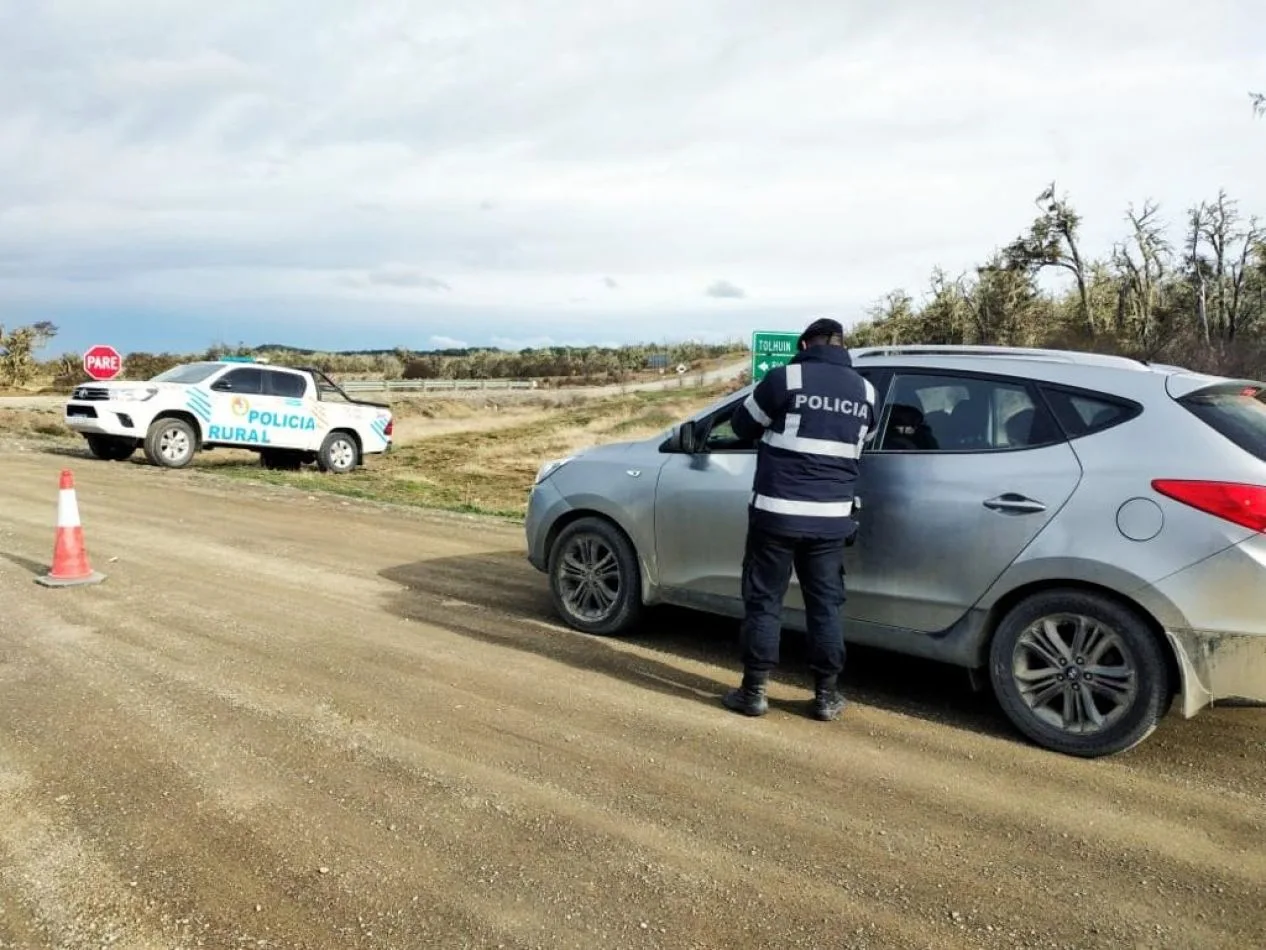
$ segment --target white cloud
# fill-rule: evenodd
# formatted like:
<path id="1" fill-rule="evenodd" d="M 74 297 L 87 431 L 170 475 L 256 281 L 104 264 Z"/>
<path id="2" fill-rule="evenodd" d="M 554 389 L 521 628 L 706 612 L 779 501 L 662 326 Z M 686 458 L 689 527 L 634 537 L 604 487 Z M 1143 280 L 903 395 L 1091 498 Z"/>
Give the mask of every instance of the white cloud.
<path id="1" fill-rule="evenodd" d="M 470 345 L 466 341 L 440 335 L 432 335 L 428 341 L 431 348 L 439 350 L 454 349 L 467 349 Z"/>
<path id="2" fill-rule="evenodd" d="M 746 292 L 741 288 L 729 281 L 725 280 L 718 280 L 713 283 L 706 289 L 705 294 L 710 297 L 725 299 L 742 299 L 746 297 Z"/>
<path id="3" fill-rule="evenodd" d="M 448 291 L 452 289 L 445 281 L 425 274 L 420 268 L 391 263 L 374 269 L 367 274 L 366 280 L 369 284 L 426 289 L 434 291 Z"/>
<path id="4" fill-rule="evenodd" d="M 501 336 L 493 336 L 489 342 L 492 347 L 511 352 L 527 349 L 536 349 L 550 347 L 572 345 L 584 345 L 576 341 L 564 342 L 557 340 L 550 336 L 539 336 L 516 338 L 512 338 Z"/>
<path id="5" fill-rule="evenodd" d="M 753 321 L 829 312 L 848 320 L 894 285 L 917 292 L 934 264 L 965 268 L 1020 231 L 1036 213 L 1031 200 L 1053 178 L 1084 215 L 1088 250 L 1101 253 L 1122 232 L 1125 203 L 1155 197 L 1176 223 L 1187 206 L 1223 188 L 1266 215 L 1266 183 L 1259 174 L 1266 124 L 1252 118 L 1245 92 L 1266 86 L 1260 5 L 1249 0 L 1211 0 L 1196 14 L 1175 0 L 1147 4 L 1070 2 L 1054 18 L 1035 6 L 983 0 L 772 4 L 755 0 L 582 4 L 580 0 L 401 3 L 108 0 L 64 0 L 6 18 L 0 48 L 8 79 L 0 87 L 0 305 L 71 315 L 87 301 L 117 310 L 161 304 L 225 313 L 263 312 L 301 328 L 318 311 L 352 317 L 361 336 L 380 326 L 393 343 L 401 326 L 446 337 L 590 340 L 614 327 L 654 339 L 683 331 L 746 336 Z"/>

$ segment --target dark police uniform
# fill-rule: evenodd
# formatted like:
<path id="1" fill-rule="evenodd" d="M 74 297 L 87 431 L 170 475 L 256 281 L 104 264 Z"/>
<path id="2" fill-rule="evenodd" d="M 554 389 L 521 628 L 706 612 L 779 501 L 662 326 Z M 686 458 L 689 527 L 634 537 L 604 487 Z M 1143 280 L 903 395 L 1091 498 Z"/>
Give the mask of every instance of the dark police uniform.
<path id="1" fill-rule="evenodd" d="M 835 689 L 845 656 L 840 610 L 845 600 L 843 551 L 858 530 L 853 515 L 853 493 L 862 447 L 876 425 L 875 388 L 853 369 L 848 351 L 840 345 L 805 346 L 805 339 L 843 332 L 838 322 L 816 321 L 801 337 L 800 350 L 788 365 L 770 371 L 734 413 L 730 424 L 740 438 L 760 439 L 743 567 L 742 590 L 746 611 L 742 634 L 744 684 L 724 697 L 726 707 L 755 716 L 766 712 L 765 685 L 770 670 L 778 664 L 782 608 L 793 567 L 804 595 L 811 646 L 810 665 L 816 680 L 813 713 L 819 719 L 834 719 L 844 704 Z"/>

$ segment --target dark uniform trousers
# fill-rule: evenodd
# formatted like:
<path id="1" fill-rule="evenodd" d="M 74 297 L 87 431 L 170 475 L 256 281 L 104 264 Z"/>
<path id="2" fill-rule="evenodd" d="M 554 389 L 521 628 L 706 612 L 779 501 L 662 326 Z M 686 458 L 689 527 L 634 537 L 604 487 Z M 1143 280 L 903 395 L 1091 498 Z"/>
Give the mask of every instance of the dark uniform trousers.
<path id="1" fill-rule="evenodd" d="M 778 664 L 783 605 L 793 569 L 799 582 L 805 604 L 810 645 L 809 667 L 818 678 L 835 678 L 842 672 L 845 658 L 841 611 L 846 599 L 844 568 L 845 538 L 794 537 L 772 533 L 749 521 L 742 574 L 742 595 L 746 608 L 746 617 L 741 630 L 741 647 L 744 666 L 751 671 L 767 673 Z"/>

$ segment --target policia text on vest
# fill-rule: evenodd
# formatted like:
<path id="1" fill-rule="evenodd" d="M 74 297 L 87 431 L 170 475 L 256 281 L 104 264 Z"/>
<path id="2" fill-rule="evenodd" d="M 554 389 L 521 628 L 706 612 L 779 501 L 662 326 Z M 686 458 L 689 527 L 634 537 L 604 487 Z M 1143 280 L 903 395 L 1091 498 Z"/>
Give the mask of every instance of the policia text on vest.
<path id="1" fill-rule="evenodd" d="M 726 707 L 748 715 L 761 715 L 768 710 L 765 690 L 768 676 L 779 660 L 782 606 L 794 568 L 804 597 L 811 645 L 810 665 L 816 679 L 812 715 L 823 720 L 836 719 L 845 702 L 836 689 L 845 657 L 840 611 L 845 599 L 843 551 L 858 529 L 852 516 L 854 489 L 862 447 L 875 430 L 876 396 L 873 386 L 853 369 L 839 322 L 822 319 L 809 326 L 799 340 L 798 353 L 788 365 L 771 370 L 733 414 L 730 425 L 740 438 L 759 440 L 742 577 L 745 616 L 742 633 L 743 683 L 724 697 Z"/>

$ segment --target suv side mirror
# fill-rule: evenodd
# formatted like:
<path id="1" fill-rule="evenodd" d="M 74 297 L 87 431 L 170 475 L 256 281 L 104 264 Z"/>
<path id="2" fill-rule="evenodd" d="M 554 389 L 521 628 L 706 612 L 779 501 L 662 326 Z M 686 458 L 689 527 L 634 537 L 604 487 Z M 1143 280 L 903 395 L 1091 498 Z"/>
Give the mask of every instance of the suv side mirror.
<path id="1" fill-rule="evenodd" d="M 687 420 L 676 426 L 661 447 L 661 451 L 672 453 L 687 454 L 695 455 L 699 448 L 696 446 L 697 432 L 695 421 Z"/>

